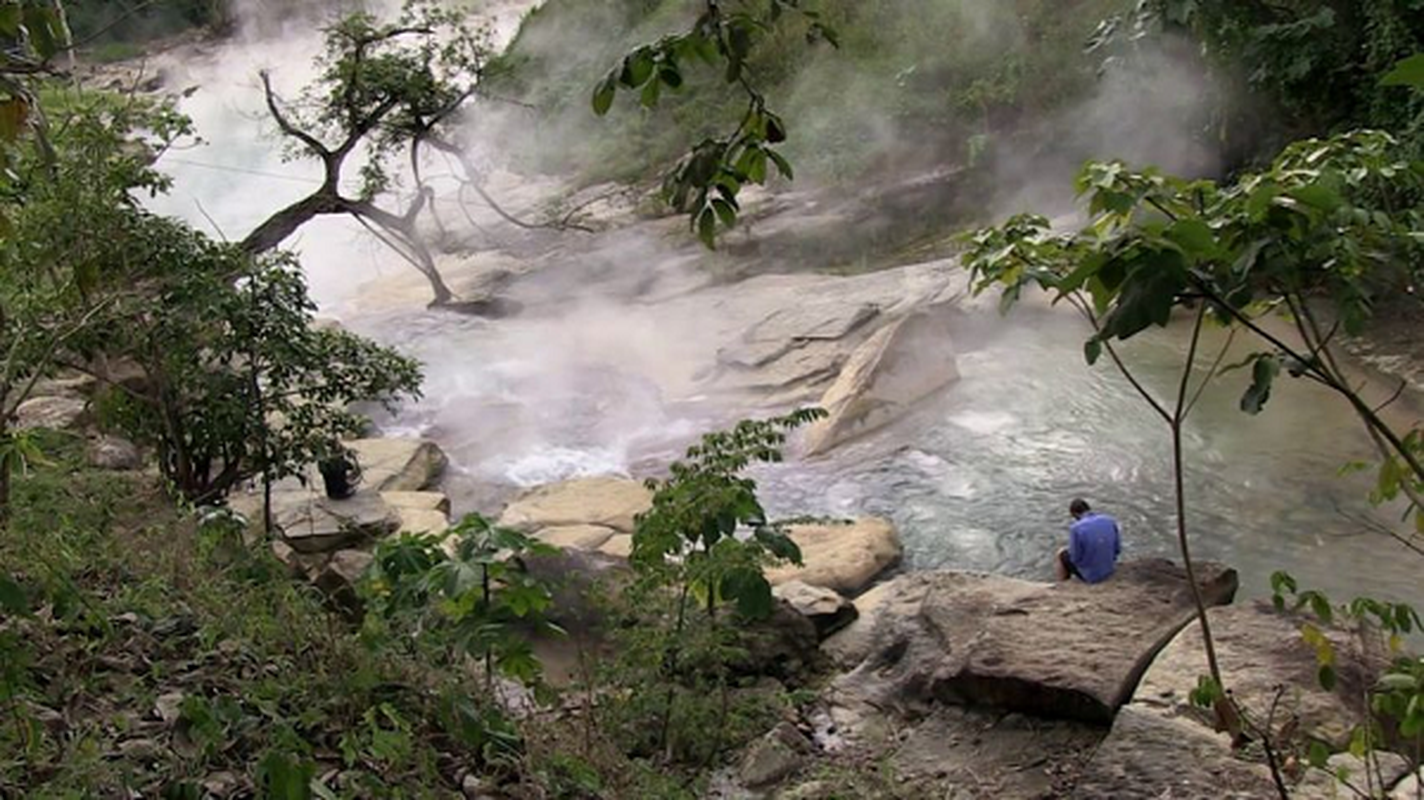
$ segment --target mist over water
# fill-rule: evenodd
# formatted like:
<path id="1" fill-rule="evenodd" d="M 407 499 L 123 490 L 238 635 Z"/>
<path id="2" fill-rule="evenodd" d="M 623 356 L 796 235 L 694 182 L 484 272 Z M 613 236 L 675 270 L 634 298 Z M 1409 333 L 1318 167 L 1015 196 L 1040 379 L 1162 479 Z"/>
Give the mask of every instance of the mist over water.
<path id="1" fill-rule="evenodd" d="M 591 237 L 568 233 L 560 266 L 517 284 L 523 312 L 499 321 L 424 310 L 424 280 L 351 220 L 323 217 L 292 239 L 324 312 L 424 361 L 427 397 L 380 423 L 386 433 L 435 437 L 453 458 L 449 487 L 458 510 L 490 507 L 502 493 L 574 476 L 654 474 L 701 433 L 749 414 L 777 413 L 743 395 L 710 393 L 702 381 L 741 306 L 771 303 L 757 282 L 713 290 L 681 224 L 637 227 Z M 908 568 L 955 567 L 1044 579 L 1066 532 L 1066 502 L 1078 494 L 1123 520 L 1129 554 L 1174 556 L 1170 451 L 1166 428 L 1111 369 L 1083 365 L 1081 323 L 1066 313 L 1027 310 L 1003 321 L 990 312 L 965 314 L 955 329 L 962 379 L 901 422 L 823 457 L 759 471 L 765 499 L 777 514 L 882 515 L 894 520 L 906 541 Z M 1241 569 L 1245 594 L 1262 594 L 1270 571 L 1287 568 L 1307 584 L 1344 596 L 1364 591 L 1420 602 L 1415 562 L 1390 556 L 1390 545 L 1358 522 L 1395 523 L 1365 503 L 1369 478 L 1337 479 L 1341 464 L 1368 455 L 1355 421 L 1336 399 L 1295 382 L 1281 387 L 1265 415 L 1250 419 L 1235 409 L 1240 382 L 1227 381 L 1209 391 L 1188 431 L 1190 520 L 1198 557 L 1220 559 Z M 164 158 L 177 189 L 155 207 L 236 240 L 277 209 L 311 191 L 320 180 L 313 162 L 286 161 L 263 108 L 258 70 L 269 69 L 282 96 L 293 99 L 312 78 L 322 23 L 348 4 L 239 0 L 247 14 L 235 40 L 153 59 L 171 87 L 198 87 L 182 104 L 208 143 Z M 1084 158 L 1114 156 L 1197 175 L 1212 174 L 1220 165 L 1186 130 L 1204 109 L 1208 87 L 1188 59 L 1164 51 L 1141 73 L 1109 73 L 1089 103 L 1042 123 L 1038 147 L 998 160 L 997 212 L 1071 213 L 1070 178 Z M 1157 388 L 1168 388 L 1183 350 L 1177 330 L 1167 330 L 1134 342 L 1130 355 Z M 496 43 L 508 42 L 534 0 L 483 3 Z M 506 174 L 498 180 L 522 202 L 551 184 Z M 478 137 L 469 146 L 497 167 L 502 139 Z M 475 252 L 466 261 L 495 260 L 517 268 L 518 256 Z M 899 146 L 894 128 L 876 128 L 886 148 Z"/>

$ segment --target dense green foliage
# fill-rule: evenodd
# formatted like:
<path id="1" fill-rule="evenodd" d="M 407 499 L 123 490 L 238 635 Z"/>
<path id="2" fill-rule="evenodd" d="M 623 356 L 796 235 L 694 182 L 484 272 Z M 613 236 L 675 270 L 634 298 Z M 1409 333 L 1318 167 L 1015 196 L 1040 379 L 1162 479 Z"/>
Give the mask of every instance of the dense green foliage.
<path id="1" fill-rule="evenodd" d="M 124 795 L 203 797 L 203 786 L 270 797 L 310 797 L 310 782 L 334 769 L 327 785 L 347 796 L 417 796 L 457 792 L 456 769 L 482 769 L 489 761 L 487 732 L 501 723 L 469 705 L 466 676 L 433 669 L 395 649 L 372 650 L 328 613 L 319 594 L 294 582 L 264 546 L 250 551 L 221 524 L 202 526 L 176 512 L 161 489 L 144 480 L 85 470 L 81 448 L 57 435 L 44 442 L 52 460 L 17 487 L 15 523 L 0 546 L 0 706 L 0 795 L 33 797 Z"/>
<path id="2" fill-rule="evenodd" d="M 142 43 L 196 28 L 209 27 L 220 28 L 230 24 L 230 11 L 227 0 L 160 0 L 156 3 L 139 0 L 66 0 L 63 7 L 75 41 L 88 53 L 100 59 L 132 56 L 140 52 Z"/>
<path id="3" fill-rule="evenodd" d="M 942 163 L 965 163 L 997 138 L 1009 136 L 1026 117 L 1044 115 L 1082 100 L 1094 87 L 1097 61 L 1081 51 L 1099 19 L 1124 9 L 1126 0 L 1080 0 L 1068 3 L 1031 0 L 989 4 L 956 0 L 928 3 L 905 0 L 823 0 L 799 4 L 821 15 L 812 21 L 788 13 L 758 41 L 745 62 L 748 76 L 785 121 L 788 140 L 781 150 L 803 177 L 818 181 L 859 178 L 869 170 Z M 696 8 L 680 2 L 554 0 L 530 15 L 513 47 L 489 69 L 495 94 L 514 96 L 536 105 L 537 126 L 523 113 L 514 114 L 523 144 L 511 154 L 540 169 L 581 172 L 587 180 L 642 179 L 670 164 L 698 142 L 734 130 L 748 107 L 742 87 L 725 83 L 725 68 L 688 69 L 681 90 L 662 89 L 658 114 L 640 114 L 632 109 L 642 100 L 635 92 L 615 104 L 629 107 L 592 129 L 588 98 L 598 80 L 627 53 L 666 34 L 689 30 Z M 812 24 L 834 31 L 838 47 L 806 45 L 805 37 Z M 570 147 L 569 141 L 595 130 L 593 141 Z M 759 7 L 735 2 L 728 8 Z"/>
<path id="4" fill-rule="evenodd" d="M 1202 134 L 1223 142 L 1241 158 L 1266 160 L 1295 139 L 1369 127 L 1394 133 L 1415 157 L 1424 156 L 1424 97 L 1380 81 L 1401 60 L 1424 51 L 1424 6 L 1416 0 L 1292 0 L 1276 3 L 1238 2 L 1234 0 L 1142 0 L 1134 16 L 1109 21 L 1107 33 L 1116 28 L 1135 39 L 1160 33 L 1189 36 L 1199 42 L 1224 90 L 1213 129 Z"/>

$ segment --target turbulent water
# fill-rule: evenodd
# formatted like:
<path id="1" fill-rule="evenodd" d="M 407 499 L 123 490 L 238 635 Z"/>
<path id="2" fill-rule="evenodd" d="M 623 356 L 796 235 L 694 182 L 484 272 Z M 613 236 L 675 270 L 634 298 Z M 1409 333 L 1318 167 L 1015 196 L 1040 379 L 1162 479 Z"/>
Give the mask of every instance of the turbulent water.
<path id="1" fill-rule="evenodd" d="M 821 458 L 759 472 L 764 498 L 778 515 L 884 515 L 897 523 L 907 546 L 907 568 L 956 567 L 1044 579 L 1065 534 L 1067 500 L 1080 494 L 1122 521 L 1129 555 L 1174 555 L 1171 454 L 1166 427 L 1109 367 L 1087 368 L 1080 353 L 1084 332 L 1072 316 L 1028 311 L 1006 322 L 990 315 L 964 323 L 955 342 L 963 378 L 900 423 Z M 427 398 L 386 423 L 390 431 L 434 436 L 450 451 L 455 469 L 451 488 L 468 507 L 490 496 L 472 487 L 519 487 L 577 475 L 653 472 L 702 430 L 730 421 L 744 409 L 667 391 L 665 376 L 651 373 L 649 363 L 677 360 L 689 342 L 658 336 L 659 321 L 632 307 L 589 320 L 578 336 L 566 320 L 515 319 L 493 322 L 425 312 L 348 321 L 427 362 Z M 1264 594 L 1270 572 L 1279 568 L 1341 597 L 1366 592 L 1422 603 L 1417 560 L 1364 523 L 1389 524 L 1395 521 L 1365 503 L 1369 478 L 1336 476 L 1345 462 L 1367 456 L 1358 424 L 1338 399 L 1308 385 L 1283 385 L 1263 416 L 1249 419 L 1235 408 L 1240 376 L 1207 393 L 1187 429 L 1189 518 L 1196 557 L 1219 559 L 1240 568 L 1247 594 Z M 312 166 L 284 164 L 261 119 L 256 70 L 275 67 L 280 86 L 293 93 L 311 74 L 303 59 L 316 50 L 316 34 L 306 31 L 225 48 L 167 65 L 173 83 L 201 87 L 186 103 L 210 145 L 168 157 L 178 188 L 160 208 L 238 238 L 270 210 L 311 190 Z M 346 222 L 322 221 L 292 243 L 301 251 L 318 298 L 345 299 L 362 279 L 406 269 Z M 1155 389 L 1167 394 L 1182 353 L 1179 331 L 1144 336 L 1128 353 Z M 532 1 L 496 3 L 501 39 Z"/>

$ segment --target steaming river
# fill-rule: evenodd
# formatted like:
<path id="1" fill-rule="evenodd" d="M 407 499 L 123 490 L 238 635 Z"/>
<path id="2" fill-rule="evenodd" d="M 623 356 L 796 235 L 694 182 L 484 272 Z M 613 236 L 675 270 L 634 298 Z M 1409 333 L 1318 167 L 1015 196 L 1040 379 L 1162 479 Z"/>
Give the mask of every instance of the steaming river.
<path id="1" fill-rule="evenodd" d="M 1166 428 L 1110 368 L 1084 366 L 1080 323 L 1064 315 L 1039 312 L 971 323 L 956 339 L 963 379 L 901 422 L 822 458 L 759 472 L 765 500 L 777 515 L 883 515 L 897 523 L 906 544 L 908 569 L 954 567 L 1046 579 L 1051 556 L 1064 539 L 1068 499 L 1080 494 L 1122 521 L 1129 555 L 1174 555 L 1170 452 Z M 427 399 L 389 423 L 397 431 L 433 435 L 449 450 L 455 468 L 449 489 L 466 508 L 495 502 L 482 485 L 514 486 L 605 472 L 641 475 L 664 464 L 700 432 L 735 419 L 740 410 L 711 402 L 668 402 L 664 390 L 624 359 L 562 359 L 570 329 L 520 318 L 496 322 L 414 311 L 401 316 L 346 321 L 422 358 L 427 364 Z M 1368 476 L 1337 477 L 1341 464 L 1368 455 L 1358 423 L 1334 396 L 1295 381 L 1280 386 L 1264 416 L 1249 419 L 1236 409 L 1242 375 L 1207 392 L 1188 431 L 1190 522 L 1197 557 L 1224 560 L 1241 570 L 1245 594 L 1265 595 L 1269 573 L 1280 568 L 1341 598 L 1367 592 L 1424 605 L 1419 572 L 1423 561 L 1361 523 L 1394 521 L 1367 505 Z M 255 40 L 167 65 L 174 84 L 203 87 L 185 106 L 211 144 L 169 158 L 178 189 L 154 206 L 205 227 L 210 216 L 230 235 L 241 235 L 271 210 L 308 192 L 316 179 L 310 164 L 285 165 L 262 122 L 255 73 L 273 66 L 284 91 L 292 95 L 311 73 L 304 61 L 317 45 L 313 31 L 277 40 Z M 344 221 L 328 220 L 294 239 L 320 298 L 403 266 Z M 1146 336 L 1129 354 L 1159 391 L 1168 391 L 1182 347 L 1177 331 Z M 629 349 L 668 347 L 675 360 L 679 343 L 659 338 L 657 319 L 641 321 L 632 308 L 622 312 Z M 532 0 L 493 3 L 502 41 Z"/>
<path id="2" fill-rule="evenodd" d="M 1168 429 L 1108 364 L 1087 368 L 1081 355 L 1082 327 L 1076 318 L 1053 312 L 1025 310 L 1004 321 L 991 312 L 964 320 L 956 343 L 963 378 L 901 421 L 822 457 L 759 471 L 764 500 L 775 515 L 884 516 L 896 522 L 906 545 L 908 569 L 948 567 L 1046 579 L 1052 555 L 1065 536 L 1067 501 L 1078 494 L 1122 520 L 1128 555 L 1176 555 Z M 523 485 L 608 472 L 641 475 L 664 464 L 699 432 L 736 419 L 734 410 L 695 403 L 666 404 L 653 383 L 611 361 L 584 363 L 578 375 L 554 356 L 561 333 L 535 320 L 483 321 L 422 313 L 412 318 L 387 318 L 368 329 L 382 338 L 408 343 L 428 364 L 430 399 L 406 411 L 391 425 L 407 433 L 424 432 L 442 441 L 458 468 L 450 487 L 458 505 L 478 504 L 479 495 L 460 488 L 492 482 Z M 1393 517 L 1368 505 L 1369 475 L 1339 476 L 1343 463 L 1368 457 L 1359 425 L 1337 398 L 1308 384 L 1283 379 L 1264 414 L 1249 418 L 1236 408 L 1246 377 L 1238 372 L 1212 385 L 1197 407 L 1187 430 L 1189 518 L 1196 557 L 1224 560 L 1241 571 L 1244 595 L 1267 595 L 1269 574 L 1281 568 L 1341 599 L 1365 592 L 1421 604 L 1420 559 L 1361 522 L 1389 525 Z M 1168 395 L 1183 349 L 1179 330 L 1151 334 L 1125 351 L 1156 390 Z M 515 340 L 539 341 L 549 357 L 510 357 Z"/>

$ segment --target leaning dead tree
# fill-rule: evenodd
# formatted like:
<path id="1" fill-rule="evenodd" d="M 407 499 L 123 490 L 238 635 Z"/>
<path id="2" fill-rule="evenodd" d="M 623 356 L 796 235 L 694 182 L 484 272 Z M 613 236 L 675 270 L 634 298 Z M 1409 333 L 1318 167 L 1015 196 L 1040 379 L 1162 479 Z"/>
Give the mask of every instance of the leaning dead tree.
<path id="1" fill-rule="evenodd" d="M 433 192 L 420 178 L 419 166 L 433 132 L 452 120 L 474 95 L 488 51 L 485 38 L 465 27 L 459 14 L 413 1 L 396 24 L 381 24 L 366 12 L 351 15 L 327 29 L 321 76 L 294 104 L 285 103 L 275 91 L 269 73 L 260 74 L 268 111 L 289 146 L 290 157 L 315 159 L 323 166 L 323 184 L 309 195 L 280 210 L 258 226 L 240 244 L 248 253 L 261 253 L 278 246 L 305 224 L 324 214 L 352 216 L 422 273 L 431 284 L 434 305 L 447 305 L 455 301 L 419 231 L 417 221 L 433 200 Z M 395 209 L 381 206 L 378 199 L 392 194 L 395 183 L 389 164 L 401 153 L 408 157 L 417 182 L 414 197 Z M 355 195 L 343 193 L 343 184 L 354 169 L 361 183 Z"/>

